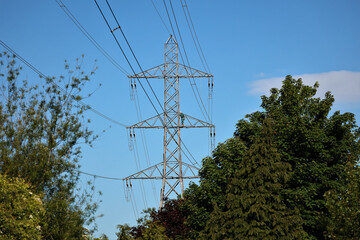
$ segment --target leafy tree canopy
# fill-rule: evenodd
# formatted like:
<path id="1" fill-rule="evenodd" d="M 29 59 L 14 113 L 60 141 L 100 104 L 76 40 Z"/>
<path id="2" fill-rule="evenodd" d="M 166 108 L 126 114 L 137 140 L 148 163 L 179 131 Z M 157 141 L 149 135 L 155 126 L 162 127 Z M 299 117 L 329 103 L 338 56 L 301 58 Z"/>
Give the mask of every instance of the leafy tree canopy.
<path id="1" fill-rule="evenodd" d="M 225 201 L 226 207 L 221 210 L 218 207 L 212 212 L 206 228 L 206 233 L 201 235 L 203 239 L 303 239 L 306 235 L 302 228 L 302 220 L 297 209 L 290 209 L 284 203 L 281 197 L 281 193 L 285 184 L 290 178 L 291 170 L 290 164 L 282 161 L 273 142 L 273 131 L 271 127 L 272 124 L 270 119 L 265 119 L 261 132 L 249 149 L 235 175 L 229 183 Z"/>
<path id="2" fill-rule="evenodd" d="M 41 196 L 34 193 L 29 184 L 25 183 L 24 180 L 16 178 L 9 178 L 1 174 L 0 175 L 0 238 L 5 240 L 26 239 L 41 239 L 41 228 L 40 223 L 42 214 L 44 214 L 44 210 L 42 203 Z"/>
<path id="3" fill-rule="evenodd" d="M 303 222 L 303 228 L 308 235 L 308 239 L 325 239 L 329 224 L 334 221 L 329 212 L 328 201 L 325 196 L 330 190 L 342 195 L 344 188 L 348 189 L 349 175 L 347 165 L 354 167 L 359 159 L 360 151 L 359 141 L 360 131 L 356 123 L 354 114 L 336 111 L 330 114 L 334 99 L 330 92 L 326 93 L 323 99 L 316 96 L 318 82 L 313 86 L 305 86 L 301 79 L 294 79 L 287 75 L 280 89 L 270 89 L 270 96 L 262 96 L 262 110 L 246 115 L 246 119 L 240 120 L 237 124 L 234 137 L 217 147 L 212 156 L 204 159 L 200 174 L 201 178 L 199 185 L 192 184 L 187 191 L 185 204 L 190 212 L 185 224 L 190 228 L 190 239 L 197 239 L 199 232 L 204 231 L 207 222 L 215 205 L 220 213 L 226 209 L 226 192 L 231 181 L 235 182 L 234 175 L 236 171 L 243 171 L 248 167 L 244 162 L 247 158 L 245 155 L 261 135 L 265 118 L 272 120 L 273 141 L 280 159 L 291 167 L 292 172 L 288 180 L 284 185 L 280 195 L 283 202 L 289 209 L 298 209 Z"/>
<path id="4" fill-rule="evenodd" d="M 0 172 L 10 177 L 20 177 L 30 184 L 34 189 L 34 193 L 42 195 L 45 212 L 42 222 L 42 238 L 47 239 L 81 239 L 86 232 L 83 226 L 94 221 L 93 214 L 97 207 L 97 203 L 91 202 L 92 191 L 79 195 L 76 190 L 77 183 L 79 179 L 78 164 L 81 154 L 80 144 L 86 144 L 91 146 L 92 142 L 96 137 L 87 127 L 88 120 L 84 116 L 87 106 L 76 101 L 83 99 L 82 90 L 89 77 L 82 69 L 82 59 L 78 59 L 73 71 L 67 62 L 65 62 L 66 76 L 48 78 L 39 80 L 42 84 L 31 84 L 26 80 L 22 80 L 21 69 L 15 61 L 15 57 L 5 53 L 0 55 Z M 90 74 L 94 74 L 95 68 Z"/>

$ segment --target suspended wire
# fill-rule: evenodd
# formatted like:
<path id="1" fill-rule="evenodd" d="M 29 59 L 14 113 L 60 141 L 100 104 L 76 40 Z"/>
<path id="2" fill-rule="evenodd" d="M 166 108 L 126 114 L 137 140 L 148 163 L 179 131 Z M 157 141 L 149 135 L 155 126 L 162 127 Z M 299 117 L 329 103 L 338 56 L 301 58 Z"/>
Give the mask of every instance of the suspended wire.
<path id="1" fill-rule="evenodd" d="M 73 22 L 78 28 L 88 39 L 109 61 L 123 73 L 127 75 L 129 75 L 129 73 L 116 62 L 111 56 L 111 55 L 106 52 L 89 33 L 82 25 L 72 13 L 61 0 L 56 0 L 56 1 L 61 8 Z M 115 123 L 113 119 L 112 119 L 94 109 L 91 108 L 92 111 L 104 118 L 108 120 L 117 124 L 117 120 Z M 169 33 L 171 33 L 170 32 L 161 16 L 154 3 L 153 0 L 151 0 L 154 7 L 165 27 Z M 121 28 L 124 37 L 140 68 L 141 68 L 141 67 L 137 59 L 126 38 Z M 109 1 L 106 1 L 118 25 L 119 26 L 120 26 L 113 12 L 111 7 L 108 2 Z M 155 94 L 152 88 L 149 83 L 148 83 L 154 94 Z M 188 150 L 185 144 L 184 143 L 184 147 Z M 157 99 L 160 105 L 161 107 L 161 105 L 158 99 Z M 142 135 L 144 138 L 143 132 L 142 130 Z M 190 155 L 192 154 L 189 151 Z M 146 141 L 146 138 L 145 140 L 142 141 Z M 147 147 L 143 147 L 146 148 L 147 150 Z M 142 69 L 140 70 L 143 71 Z M 148 152 L 147 155 L 148 157 Z"/>
<path id="2" fill-rule="evenodd" d="M 132 185 L 130 182 L 130 188 L 126 188 L 130 191 L 127 193 L 125 192 L 125 197 L 127 200 L 127 202 L 129 197 L 132 207 L 135 219 L 138 219 L 138 212 L 137 207 L 132 189 Z M 89 173 L 78 170 L 75 170 L 79 173 L 85 175 L 91 176 L 95 178 L 98 178 L 110 180 L 114 180 L 119 181 L 119 180 L 123 181 L 124 189 L 124 191 L 126 191 L 125 188 L 125 184 L 124 179 L 121 178 L 109 177 Z"/>
<path id="3" fill-rule="evenodd" d="M 187 5 L 186 0 L 184 0 L 185 3 L 185 5 L 182 5 L 184 10 L 184 8 L 186 8 L 189 18 L 190 22 L 194 32 L 195 37 L 199 47 L 201 53 L 204 61 L 207 68 L 207 72 L 208 70 L 210 74 L 212 74 L 211 71 L 211 70 L 206 60 L 205 56 L 201 47 L 201 45 L 197 35 L 196 30 L 193 23 L 190 12 Z M 188 23 L 188 19 L 186 17 L 186 19 Z M 183 0 L 181 0 L 181 4 L 182 2 Z M 186 15 L 184 11 L 185 17 Z"/>
<path id="4" fill-rule="evenodd" d="M 139 212 L 137 206 L 136 201 L 132 187 L 130 189 L 130 198 L 132 206 L 133 206 L 135 218 L 138 219 L 138 215 L 137 213 Z"/>
<path id="5" fill-rule="evenodd" d="M 154 0 L 151 0 L 152 4 L 161 20 L 161 21 L 169 34 L 171 34 L 171 33 L 168 28 L 166 24 L 165 23 L 165 22 L 161 16 L 154 2 L 152 1 Z"/>
<path id="6" fill-rule="evenodd" d="M 138 212 L 139 212 L 136 204 L 136 200 L 133 189 L 132 190 L 132 186 L 130 190 L 130 195 L 133 202 L 134 202 L 134 206 L 136 211 L 137 218 L 139 218 Z"/>
<path id="7" fill-rule="evenodd" d="M 129 60 L 120 44 L 118 40 L 114 34 L 113 31 L 110 26 L 106 18 L 96 0 L 94 0 L 104 20 L 117 44 L 126 60 L 132 71 L 135 76 L 135 70 L 134 70 Z M 137 77 L 139 83 L 148 99 L 153 107 L 157 113 L 159 115 L 160 115 L 150 97 L 146 91 L 144 87 Z M 159 103 L 161 106 L 160 102 Z M 149 85 L 149 82 L 148 83 Z"/>
<path id="8" fill-rule="evenodd" d="M 195 30 L 194 28 L 192 29 L 189 22 L 187 14 L 185 9 L 186 5 L 184 5 L 183 0 L 180 0 L 181 2 L 183 12 L 191 35 L 193 41 L 198 54 L 202 64 L 205 70 L 209 72 L 211 75 L 211 72 L 206 62 L 206 61 L 205 57 L 203 60 L 203 56 L 205 55 L 201 55 L 199 48 L 201 48 L 202 47 L 198 47 L 198 44 L 195 39 L 193 31 L 195 32 Z"/>
<path id="9" fill-rule="evenodd" d="M 202 57 L 201 59 L 203 59 L 207 68 L 207 72 L 208 70 L 210 74 L 212 74 L 211 70 L 208 64 L 197 35 L 196 30 L 193 23 L 191 16 L 186 0 L 184 0 L 185 6 L 184 4 L 182 4 L 183 8 L 183 10 L 186 8 L 193 31 L 196 39 L 197 44 L 201 53 Z M 211 92 L 211 100 L 209 104 L 210 120 L 211 124 L 213 120 L 213 98 L 212 96 L 213 92 Z M 188 19 L 187 19 L 185 11 L 184 12 L 185 16 L 188 24 L 189 25 Z M 211 86 L 211 91 L 213 91 L 213 86 Z M 191 33 L 193 40 L 194 40 L 193 36 Z M 211 85 L 213 85 L 213 82 L 211 82 Z M 180 0 L 181 2 L 181 4 L 183 0 Z M 192 32 L 191 30 L 190 32 Z M 195 44 L 195 41 L 194 42 Z M 196 47 L 196 44 L 195 45 Z"/>
<path id="10" fill-rule="evenodd" d="M 188 65 L 190 66 L 190 64 L 186 51 L 182 38 L 179 26 L 178 25 L 177 19 L 175 14 L 171 0 L 169 0 L 171 8 L 174 18 L 179 35 L 180 39 L 183 49 Z M 205 107 L 200 94 L 197 86 L 196 83 L 195 79 L 193 79 L 193 85 L 195 85 L 195 88 L 199 97 L 201 104 L 205 112 L 208 117 L 209 122 L 210 121 L 210 117 L 208 113 L 206 111 L 206 107 Z M 180 54 L 182 59 L 183 59 L 182 54 Z M 193 91 L 195 90 L 192 87 Z M 195 92 L 194 94 L 196 95 Z M 206 118 L 205 115 L 204 117 Z"/>
<path id="11" fill-rule="evenodd" d="M 127 75 L 129 75 L 129 73 L 116 62 L 101 46 L 91 35 L 82 25 L 72 13 L 61 0 L 56 0 L 56 1 L 61 8 L 73 22 L 78 28 L 88 39 L 109 61 L 123 73 Z M 170 32 L 165 23 L 154 3 L 153 0 L 151 0 L 152 4 L 153 5 L 161 20 L 168 32 L 170 33 Z M 147 157 L 147 161 L 150 161 L 149 160 L 147 148 L 145 144 L 144 149 L 145 147 L 145 154 Z M 119 24 L 108 2 L 107 3 L 117 23 Z M 143 143 L 144 145 L 146 141 L 143 131 L 142 131 Z M 99 112 L 96 113 L 99 114 L 103 117 L 107 118 L 108 117 Z M 128 44 L 133 54 L 133 52 L 125 36 L 124 36 Z M 141 112 L 140 115 L 140 119 L 142 119 L 141 116 Z M 140 105 L 139 107 L 139 112 L 140 110 Z M 107 119 L 108 120 L 112 121 L 113 120 Z M 184 144 L 184 145 L 186 149 L 186 145 Z M 93 109 L 93 111 L 97 111 L 95 110 Z M 138 63 L 137 59 L 136 60 Z M 149 162 L 148 163 L 150 166 Z"/>
<path id="12" fill-rule="evenodd" d="M 137 171 L 140 171 L 141 169 L 141 167 L 139 155 L 138 148 L 135 136 L 134 139 L 134 148 L 135 152 L 134 150 L 135 162 L 137 158 L 138 163 L 138 167 Z M 143 181 L 140 181 L 140 185 L 141 193 L 145 207 L 146 210 L 148 207 L 147 199 L 146 198 L 144 186 Z"/>
<path id="13" fill-rule="evenodd" d="M 150 167 L 151 165 L 148 148 L 147 141 L 145 133 L 143 129 L 140 129 L 140 133 L 144 150 L 145 160 L 146 158 L 147 167 Z M 142 117 L 140 103 L 139 98 L 137 92 L 136 83 L 133 89 L 135 94 L 134 98 L 134 102 L 137 114 L 138 120 L 139 121 L 141 121 Z M 151 179 L 152 190 L 153 192 L 155 201 L 158 202 L 158 198 L 156 194 L 155 184 L 154 183 L 153 179 Z"/>
<path id="14" fill-rule="evenodd" d="M 130 62 L 122 48 L 114 33 L 109 24 L 106 18 L 96 0 L 94 0 L 97 6 L 98 10 L 99 10 L 111 33 L 117 44 L 126 60 L 132 71 L 134 75 L 136 75 L 135 71 L 132 66 Z M 159 114 L 156 108 L 142 84 L 142 83 L 138 80 L 139 83 L 146 95 L 151 104 L 157 113 L 159 116 Z M 123 33 L 124 39 L 125 37 L 125 36 L 112 10 L 110 5 L 109 5 L 108 1 L 106 1 L 108 5 L 108 6 L 112 13 L 118 25 L 118 27 L 121 31 Z M 146 79 L 147 82 L 152 91 L 156 98 L 161 107 L 161 105 L 157 97 L 148 80 Z M 146 200 L 144 197 L 143 190 L 144 192 L 143 185 L 141 185 L 141 190 L 143 198 L 144 204 L 147 205 Z M 137 212 L 136 202 L 134 198 L 134 202 L 136 210 Z M 129 44 L 126 38 L 126 41 L 129 47 L 131 46 Z M 131 51 L 134 56 L 135 56 L 132 50 L 131 48 Z M 139 62 L 138 65 L 140 66 Z M 136 60 L 138 63 L 137 59 Z"/>
<path id="15" fill-rule="evenodd" d="M 155 106 L 152 101 L 150 97 L 146 91 L 138 77 L 136 75 L 135 71 L 130 62 L 119 42 L 117 38 L 113 32 L 115 31 L 110 27 L 110 26 L 103 12 L 98 4 L 96 0 L 94 0 L 95 3 L 102 16 L 112 35 L 121 51 L 132 71 L 139 83 L 144 92 L 158 116 L 160 114 Z M 107 0 L 106 1 L 108 6 L 115 20 L 118 25 L 116 29 L 119 29 L 121 32 L 137 63 L 142 72 L 144 72 L 131 47 L 115 15 L 110 5 Z M 166 114 L 157 96 L 147 78 L 145 77 L 146 80 L 152 92 L 164 113 Z M 166 123 L 160 118 L 161 123 L 162 122 L 163 126 L 166 126 Z M 178 144 L 175 138 L 172 135 L 172 139 L 176 142 L 174 143 Z M 193 158 L 195 162 L 196 162 L 195 158 Z M 183 142 L 181 139 L 180 137 L 180 141 Z M 186 146 L 187 151 L 189 151 Z M 192 156 L 190 152 L 188 153 Z"/>
<path id="16" fill-rule="evenodd" d="M 213 81 L 209 79 L 209 91 L 211 91 L 211 95 L 209 93 L 208 104 L 208 112 L 206 112 L 206 107 L 205 107 L 198 89 L 196 83 L 194 79 L 193 80 L 194 84 L 197 92 L 199 96 L 202 106 L 204 109 L 207 115 L 210 122 L 211 123 L 212 123 L 213 115 L 213 100 L 212 96 L 213 92 Z M 184 52 L 188 65 L 190 65 L 186 52 L 182 39 L 181 34 L 177 21 L 176 17 L 171 0 L 169 0 L 173 15 L 177 28 L 183 48 Z M 201 50 L 202 54 L 208 70 L 211 73 L 210 69 L 207 64 L 207 62 L 201 48 Z M 194 29 L 195 34 L 196 34 L 195 29 L 192 22 L 192 25 Z M 192 32 L 190 28 L 189 27 L 191 34 L 192 36 Z M 200 42 L 198 41 L 198 43 L 200 47 Z M 212 133 L 210 130 L 210 135 L 212 135 Z M 189 18 L 191 18 L 190 15 L 189 11 Z M 170 17 L 169 16 L 169 21 L 171 21 Z M 182 59 L 182 55 L 180 51 L 180 53 Z M 198 40 L 197 35 L 196 36 L 197 40 Z M 199 54 L 200 58 L 201 60 L 201 56 Z M 196 47 L 196 44 L 194 40 L 195 45 Z M 215 137 L 215 133 L 214 131 L 214 135 Z M 205 65 L 204 68 L 206 69 Z M 185 16 L 186 18 L 186 13 Z M 188 22 L 187 18 L 186 19 Z M 211 96 L 211 100 L 210 99 Z"/>
<path id="17" fill-rule="evenodd" d="M 13 54 L 21 61 L 32 70 L 40 76 L 45 79 L 52 79 L 46 76 L 22 57 L 7 45 L 1 40 L 0 39 L 0 44 L 7 50 Z M 73 99 L 74 100 L 78 102 L 82 105 L 86 107 L 91 111 L 101 117 L 115 124 L 123 127 L 127 127 L 128 126 L 124 124 L 119 122 L 118 121 L 111 118 L 95 109 L 91 107 L 82 101 L 81 100 Z M 63 92 L 66 92 L 66 90 L 61 87 L 57 84 L 53 82 L 51 83 Z"/>
<path id="18" fill-rule="evenodd" d="M 210 121 L 210 117 L 206 110 L 196 84 L 196 82 L 193 78 L 193 84 L 189 78 L 189 82 L 196 100 L 199 107 L 201 111 L 204 118 Z M 186 52 L 182 39 L 181 35 L 177 22 L 176 18 L 171 1 L 172 0 L 169 0 L 171 7 L 173 15 L 177 28 L 180 38 L 183 49 L 185 55 L 187 60 L 187 64 L 190 66 L 189 60 L 188 60 Z M 165 0 L 163 0 L 164 5 L 167 13 L 168 19 L 170 23 L 176 42 L 177 40 L 176 34 L 171 20 L 171 19 Z M 180 56 L 183 62 L 184 62 L 184 59 L 181 51 L 178 52 L 180 52 Z M 193 85 L 195 85 L 195 87 L 199 96 L 196 95 Z M 187 73 L 189 74 L 188 70 L 186 68 Z M 199 103 L 198 96 L 200 100 L 200 102 Z M 201 106 L 200 104 L 201 101 Z"/>
<path id="19" fill-rule="evenodd" d="M 117 24 L 119 29 L 121 32 L 134 58 L 142 73 L 143 72 L 144 72 L 137 58 L 128 41 L 117 19 L 108 1 L 109 0 L 106 0 L 106 2 Z M 147 78 L 145 78 L 151 90 L 160 106 L 163 112 L 165 113 L 165 111 L 157 96 Z M 192 155 L 184 143 L 183 144 L 184 146 L 191 156 L 193 157 Z M 136 75 L 134 69 L 133 71 L 134 75 Z M 158 111 L 155 109 L 158 115 L 159 115 Z M 137 78 L 139 82 L 140 83 L 141 83 L 139 79 Z M 163 123 L 164 127 L 166 123 Z M 180 140 L 182 143 L 181 137 Z M 193 158 L 195 161 L 196 162 L 195 158 Z M 174 141 L 177 141 L 174 139 L 173 137 Z M 111 30 L 110 26 L 109 29 Z M 133 69 L 132 66 L 131 69 Z M 95 1 L 96 3 L 96 0 Z"/>
<path id="20" fill-rule="evenodd" d="M 108 1 L 109 0 L 106 0 L 106 2 L 118 26 L 119 30 L 120 30 L 122 35 L 126 42 L 126 43 L 130 50 L 137 64 L 141 71 L 141 72 L 145 72 L 144 71 L 141 66 L 134 52 L 125 35 L 114 13 Z M 165 112 L 156 94 L 147 78 L 145 78 L 147 83 L 156 99 L 159 105 L 164 112 Z M 133 68 L 131 67 L 132 70 L 134 75 L 136 75 L 136 74 Z M 140 80 L 137 78 L 140 84 L 141 84 Z M 110 26 L 109 29 L 111 30 Z M 114 33 L 113 35 L 115 36 Z"/>
<path id="21" fill-rule="evenodd" d="M 111 7 L 108 1 L 109 0 L 106 0 L 106 2 L 122 34 L 131 52 L 137 63 L 137 64 L 141 70 L 142 73 L 144 71 L 143 70 L 137 58 L 128 41 Z M 146 138 L 143 130 L 141 128 L 141 133 L 142 141 L 144 148 L 145 156 L 148 167 L 150 167 L 150 164 L 148 150 L 146 142 Z M 142 117 L 140 105 L 136 89 L 135 87 L 135 106 L 138 117 L 138 120 L 141 121 Z M 160 106 L 161 108 L 162 106 L 154 91 L 147 78 L 146 79 L 147 83 L 155 97 Z M 154 182 L 151 179 L 151 181 L 155 199 L 156 198 Z M 156 7 L 153 2 L 154 9 L 155 8 L 159 15 L 162 21 L 163 21 Z M 132 67 L 130 68 L 133 70 L 133 74 L 136 75 L 135 72 Z M 137 78 L 139 83 L 142 85 L 139 79 Z M 98 5 L 99 11 L 100 9 Z M 167 29 L 166 24 L 165 27 Z M 143 89 L 145 92 L 144 88 Z"/>
<path id="22" fill-rule="evenodd" d="M 118 178 L 112 177 L 103 176 L 95 174 L 93 174 L 85 172 L 78 170 L 76 171 L 79 172 L 81 174 L 90 176 L 98 178 L 106 179 L 111 180 L 123 180 L 122 178 Z"/>
<path id="23" fill-rule="evenodd" d="M 137 216 L 137 212 L 135 210 L 134 205 L 131 198 L 130 194 L 130 190 L 129 187 L 125 186 L 125 183 L 123 180 L 123 189 L 125 194 L 125 198 L 127 202 L 130 202 L 131 201 L 132 208 L 135 219 L 139 218 Z M 128 183 L 126 184 L 127 186 L 128 184 Z"/>
<path id="24" fill-rule="evenodd" d="M 85 36 L 109 61 L 112 64 L 122 72 L 123 74 L 128 75 L 129 75 L 127 71 L 117 62 L 114 59 L 108 52 L 104 50 L 101 46 L 91 35 L 82 25 L 72 13 L 61 0 L 55 0 L 58 4 L 59 6 L 65 13 L 76 26 Z"/>

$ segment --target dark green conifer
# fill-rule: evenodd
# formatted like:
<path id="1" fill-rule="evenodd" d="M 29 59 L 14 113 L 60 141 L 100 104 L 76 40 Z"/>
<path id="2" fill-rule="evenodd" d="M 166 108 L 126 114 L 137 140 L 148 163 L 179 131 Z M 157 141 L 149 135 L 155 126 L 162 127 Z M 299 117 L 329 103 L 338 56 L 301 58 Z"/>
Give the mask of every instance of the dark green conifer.
<path id="1" fill-rule="evenodd" d="M 306 236 L 302 228 L 302 220 L 297 209 L 289 209 L 284 203 L 281 197 L 281 192 L 291 173 L 291 165 L 282 161 L 272 140 L 273 131 L 271 127 L 271 119 L 265 119 L 260 135 L 255 138 L 244 159 L 243 167 L 238 170 L 228 186 L 228 191 L 226 197 L 226 207 L 225 211 L 220 211 L 217 207 L 213 212 L 203 237 L 210 239 L 302 239 Z"/>

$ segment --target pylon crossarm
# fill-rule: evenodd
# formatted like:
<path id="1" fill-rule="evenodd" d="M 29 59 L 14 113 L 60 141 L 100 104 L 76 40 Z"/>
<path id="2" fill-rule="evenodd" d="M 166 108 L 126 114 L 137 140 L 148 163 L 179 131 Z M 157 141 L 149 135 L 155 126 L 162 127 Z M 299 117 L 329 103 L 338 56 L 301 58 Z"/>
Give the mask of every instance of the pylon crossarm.
<path id="1" fill-rule="evenodd" d="M 165 63 L 157 66 L 139 73 L 138 73 L 134 75 L 129 75 L 128 78 L 136 78 L 134 79 L 141 78 L 164 78 Z"/>
<path id="2" fill-rule="evenodd" d="M 172 64 L 168 64 L 168 68 L 166 72 L 165 69 L 165 64 L 162 64 L 134 75 L 129 75 L 128 78 L 138 79 L 139 78 L 153 78 L 157 79 L 172 78 L 204 78 L 202 77 L 208 78 L 213 77 L 213 75 L 182 64 L 179 64 L 179 74 L 176 73 L 173 68 Z"/>
<path id="3" fill-rule="evenodd" d="M 127 177 L 123 178 L 123 180 L 142 179 L 163 179 L 163 173 L 162 171 L 163 163 L 159 163 L 155 165 L 138 172 Z M 176 171 L 178 164 L 177 162 L 168 162 L 167 165 L 167 170 L 165 174 L 167 180 L 168 179 L 179 179 L 180 177 Z M 183 174 L 182 178 L 185 179 L 196 179 L 200 177 L 194 173 L 200 170 L 196 167 L 189 164 L 182 162 L 184 172 L 188 172 L 189 169 L 192 174 L 192 175 L 185 176 L 185 174 Z M 174 175 L 169 176 L 171 175 L 169 174 L 174 173 Z"/>
<path id="4" fill-rule="evenodd" d="M 126 127 L 131 129 L 134 128 L 163 128 L 161 115 L 163 115 L 164 114 L 160 114 L 140 122 L 133 125 Z"/>
<path id="5" fill-rule="evenodd" d="M 184 124 L 179 125 L 175 124 L 171 125 L 168 125 L 167 128 L 212 128 L 216 127 L 212 124 L 193 117 L 184 114 Z M 136 128 L 153 128 L 160 129 L 164 128 L 163 124 L 163 120 L 164 113 L 155 116 L 135 124 L 127 127 L 131 129 Z M 175 122 L 176 116 L 177 115 L 172 115 L 174 116 L 170 116 L 169 120 L 172 122 Z"/>
<path id="6" fill-rule="evenodd" d="M 156 172 L 160 174 L 161 176 L 162 172 L 162 169 L 159 167 L 162 167 L 162 163 L 160 163 L 155 165 L 138 172 L 129 176 L 124 178 L 123 180 L 136 179 L 146 179 L 151 178 L 154 174 Z"/>
<path id="7" fill-rule="evenodd" d="M 196 118 L 184 114 L 184 124 L 183 126 L 181 126 L 179 127 L 186 128 L 214 128 L 215 126 L 213 124 L 209 123 L 206 122 Z M 185 125 L 186 124 L 187 122 L 187 125 Z"/>
<path id="8" fill-rule="evenodd" d="M 198 172 L 200 169 L 194 166 L 184 162 L 182 162 L 183 167 L 183 171 L 186 172 L 189 170 L 190 170 L 195 178 L 195 175 L 197 179 L 198 178 L 200 177 L 195 173 Z"/>
<path id="9" fill-rule="evenodd" d="M 186 78 L 196 78 L 207 77 L 205 78 L 213 77 L 213 75 L 196 69 L 179 63 L 179 75 L 182 76 L 186 76 Z"/>

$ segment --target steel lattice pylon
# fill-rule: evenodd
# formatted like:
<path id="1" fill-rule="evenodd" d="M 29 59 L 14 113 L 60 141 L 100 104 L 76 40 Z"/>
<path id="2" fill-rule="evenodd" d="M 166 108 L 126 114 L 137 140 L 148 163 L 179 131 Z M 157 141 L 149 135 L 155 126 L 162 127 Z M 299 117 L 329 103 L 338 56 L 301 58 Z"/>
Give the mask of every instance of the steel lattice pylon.
<path id="1" fill-rule="evenodd" d="M 180 112 L 179 80 L 182 78 L 209 78 L 209 87 L 213 87 L 212 80 L 212 75 L 178 63 L 178 44 L 171 35 L 165 44 L 165 63 L 158 66 L 129 77 L 132 81 L 142 78 L 153 78 L 164 79 L 164 113 L 155 116 L 148 119 L 127 127 L 130 133 L 130 137 L 135 137 L 134 128 L 143 128 L 147 129 L 152 128 L 164 128 L 163 149 L 163 162 L 143 170 L 124 178 L 125 181 L 129 181 L 132 179 L 162 179 L 162 184 L 160 198 L 160 209 L 163 205 L 165 200 L 172 192 L 182 196 L 184 191 L 184 186 L 183 179 L 190 179 L 199 178 L 198 173 L 198 168 L 182 161 L 181 140 L 181 136 L 180 132 L 181 128 L 211 128 L 212 146 L 214 145 L 213 133 L 215 128 L 213 124 L 203 121 L 187 115 Z M 180 191 L 177 189 L 180 184 Z"/>

